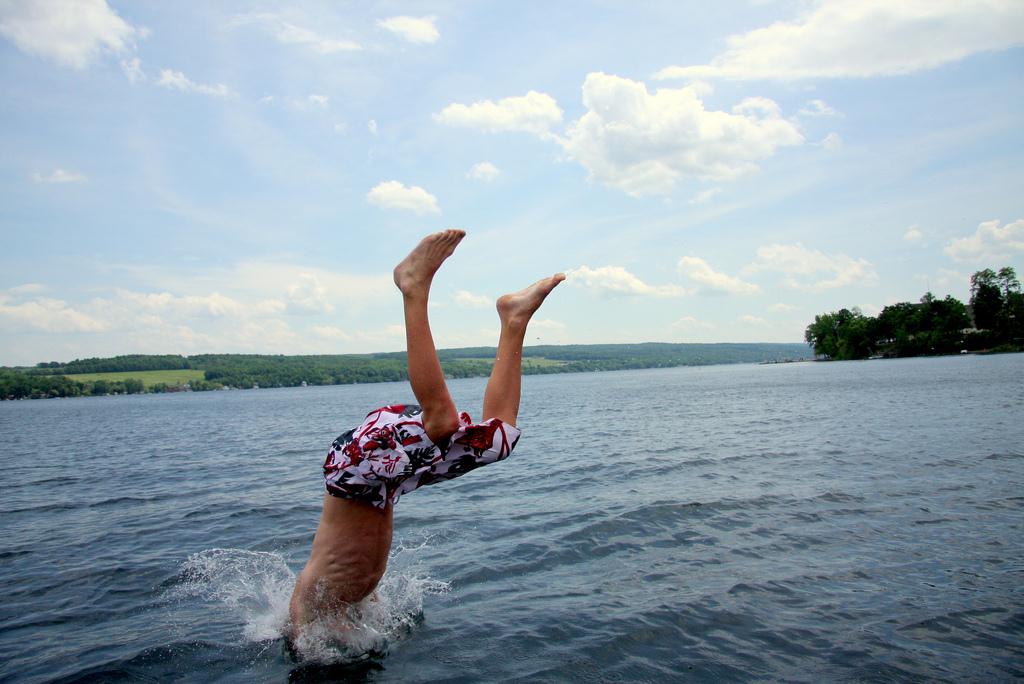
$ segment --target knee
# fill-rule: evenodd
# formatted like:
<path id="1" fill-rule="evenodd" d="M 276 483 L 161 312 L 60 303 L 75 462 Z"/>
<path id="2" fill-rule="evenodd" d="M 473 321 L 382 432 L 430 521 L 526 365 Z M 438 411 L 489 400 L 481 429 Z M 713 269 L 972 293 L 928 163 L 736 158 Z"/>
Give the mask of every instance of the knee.
<path id="1" fill-rule="evenodd" d="M 449 410 L 441 413 L 435 413 L 425 417 L 423 423 L 425 432 L 430 440 L 436 443 L 448 438 L 458 429 L 459 423 L 454 407 Z"/>

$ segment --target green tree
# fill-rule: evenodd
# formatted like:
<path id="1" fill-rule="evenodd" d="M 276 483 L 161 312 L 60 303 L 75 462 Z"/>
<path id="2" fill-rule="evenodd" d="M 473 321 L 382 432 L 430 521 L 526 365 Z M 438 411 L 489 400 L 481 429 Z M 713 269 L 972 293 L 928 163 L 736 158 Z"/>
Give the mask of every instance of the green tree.
<path id="1" fill-rule="evenodd" d="M 918 342 L 919 353 L 929 354 L 954 353 L 962 349 L 964 339 L 963 330 L 971 325 L 966 306 L 963 303 L 948 295 L 942 300 L 935 299 L 929 292 L 922 300 L 915 317 L 915 338 Z"/>
<path id="2" fill-rule="evenodd" d="M 872 338 L 873 334 L 870 321 L 856 308 L 851 310 L 845 308 L 835 312 L 816 316 L 814 322 L 805 329 L 805 341 L 814 348 L 815 354 L 838 360 L 866 358 L 871 355 L 874 346 Z"/>
<path id="3" fill-rule="evenodd" d="M 991 269 L 986 269 L 974 273 L 971 277 L 971 294 L 970 303 L 975 328 L 982 329 L 995 329 L 1004 303 L 998 274 Z"/>
<path id="4" fill-rule="evenodd" d="M 873 320 L 860 314 L 855 309 L 854 314 L 843 326 L 839 331 L 839 359 L 864 359 L 872 355 L 874 347 L 871 333 Z"/>
<path id="5" fill-rule="evenodd" d="M 910 355 L 914 336 L 914 319 L 917 306 L 909 302 L 901 302 L 883 308 L 876 320 L 875 327 L 875 342 L 882 348 L 899 356 Z"/>
<path id="6" fill-rule="evenodd" d="M 1013 267 L 1002 267 L 996 275 L 1002 298 L 1002 306 L 997 319 L 996 328 L 999 342 L 1003 344 L 1011 344 L 1020 339 L 1024 334 L 1024 296 L 1021 292 L 1021 286 Z"/>
<path id="7" fill-rule="evenodd" d="M 135 378 L 128 378 L 123 381 L 123 388 L 126 394 L 137 394 L 145 391 L 144 384 L 142 380 Z"/>
<path id="8" fill-rule="evenodd" d="M 1004 301 L 1008 300 L 1012 293 L 1021 293 L 1021 286 L 1017 278 L 1015 271 L 1012 267 L 1003 267 L 998 272 L 996 276 Z"/>
<path id="9" fill-rule="evenodd" d="M 1010 292 L 1004 305 L 1002 320 L 1002 326 L 1004 330 L 1004 337 L 1007 342 L 1015 344 L 1019 346 L 1024 342 L 1024 295 L 1020 292 Z"/>

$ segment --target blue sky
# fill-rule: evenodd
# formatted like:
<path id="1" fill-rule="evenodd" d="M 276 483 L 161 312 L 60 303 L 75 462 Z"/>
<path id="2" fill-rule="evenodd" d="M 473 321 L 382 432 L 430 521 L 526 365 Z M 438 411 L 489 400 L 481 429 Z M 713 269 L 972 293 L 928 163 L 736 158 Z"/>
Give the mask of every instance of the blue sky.
<path id="1" fill-rule="evenodd" d="M 0 0 L 0 188 L 0 365 L 129 353 L 337 353 L 403 349 L 401 301 L 391 283 L 390 269 L 424 233 L 453 226 L 469 234 L 434 282 L 432 319 L 439 347 L 496 344 L 495 297 L 559 270 L 570 274 L 530 327 L 530 343 L 798 341 L 816 313 L 857 305 L 871 315 L 892 302 L 917 300 L 926 290 L 967 300 L 969 275 L 982 267 L 1024 266 L 1024 5 L 1017 0 L 957 1 L 728 2 L 717 3 L 251 2 L 192 3 Z"/>

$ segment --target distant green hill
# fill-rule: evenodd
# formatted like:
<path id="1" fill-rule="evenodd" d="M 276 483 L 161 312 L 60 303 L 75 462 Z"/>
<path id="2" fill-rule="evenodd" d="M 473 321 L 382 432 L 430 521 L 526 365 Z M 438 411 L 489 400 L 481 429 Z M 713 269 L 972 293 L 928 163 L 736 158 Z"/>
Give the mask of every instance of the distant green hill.
<path id="1" fill-rule="evenodd" d="M 205 354 L 189 356 L 171 355 L 131 355 L 41 363 L 30 369 L 0 369 L 0 398 L 33 398 L 150 391 L 203 390 L 231 387 L 242 388 L 365 383 L 407 380 L 405 352 L 354 355 L 305 355 Z M 533 346 L 524 348 L 523 374 L 544 374 L 789 360 L 810 358 L 810 349 L 804 344 L 735 343 L 701 344 L 644 343 L 632 344 Z M 446 375 L 456 378 L 489 375 L 495 352 L 493 346 L 438 350 Z M 173 384 L 172 378 L 187 379 L 189 383 Z"/>

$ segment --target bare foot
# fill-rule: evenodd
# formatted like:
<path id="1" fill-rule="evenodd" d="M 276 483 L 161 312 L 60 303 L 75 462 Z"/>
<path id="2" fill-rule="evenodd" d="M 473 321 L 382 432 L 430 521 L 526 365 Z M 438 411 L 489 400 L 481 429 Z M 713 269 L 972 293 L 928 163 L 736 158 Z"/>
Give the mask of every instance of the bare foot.
<path id="1" fill-rule="evenodd" d="M 497 305 L 499 316 L 503 324 L 522 324 L 528 322 L 533 313 L 539 308 L 549 293 L 561 282 L 567 277 L 562 273 L 557 273 L 551 277 L 542 279 L 518 292 L 504 295 L 498 298 Z"/>
<path id="2" fill-rule="evenodd" d="M 451 255 L 465 235 L 465 231 L 457 229 L 449 229 L 426 236 L 394 270 L 393 274 L 395 283 L 405 296 L 426 295 L 434 275 L 445 259 Z"/>

